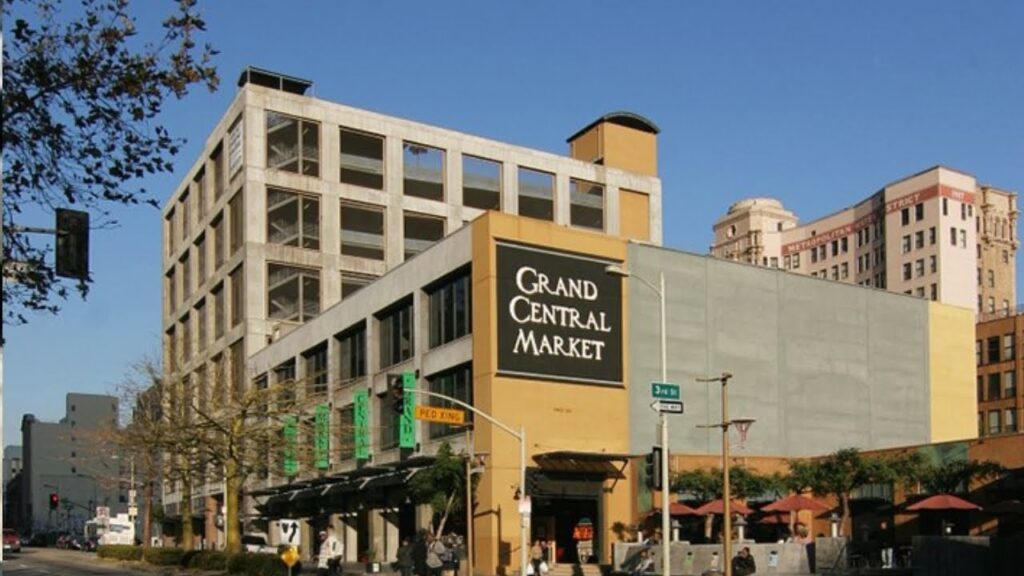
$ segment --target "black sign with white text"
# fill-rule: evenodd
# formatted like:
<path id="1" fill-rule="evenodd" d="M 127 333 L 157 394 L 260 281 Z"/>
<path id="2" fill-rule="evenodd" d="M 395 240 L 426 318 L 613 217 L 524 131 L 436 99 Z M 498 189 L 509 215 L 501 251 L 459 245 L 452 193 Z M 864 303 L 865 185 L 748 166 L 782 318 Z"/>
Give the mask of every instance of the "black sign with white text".
<path id="1" fill-rule="evenodd" d="M 544 249 L 497 243 L 498 372 L 507 375 L 618 385 L 622 384 L 622 279 L 605 273 L 606 266 L 617 262 L 567 254 Z"/>

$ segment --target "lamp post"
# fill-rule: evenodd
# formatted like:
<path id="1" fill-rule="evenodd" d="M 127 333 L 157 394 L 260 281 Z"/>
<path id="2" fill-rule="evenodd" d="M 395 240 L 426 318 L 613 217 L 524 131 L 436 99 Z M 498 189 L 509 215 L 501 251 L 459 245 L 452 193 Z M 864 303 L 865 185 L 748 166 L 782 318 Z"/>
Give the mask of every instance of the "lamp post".
<path id="1" fill-rule="evenodd" d="M 745 436 L 747 430 L 755 420 L 751 418 L 739 418 L 729 419 L 728 410 L 728 382 L 733 375 L 724 371 L 720 376 L 709 378 L 698 378 L 696 382 L 720 382 L 722 386 L 721 391 L 722 419 L 720 423 L 703 426 L 697 426 L 703 428 L 721 428 L 722 432 L 723 488 L 723 549 L 724 571 L 725 576 L 732 576 L 731 555 L 731 501 L 729 439 L 729 428 L 734 425 Z"/>
<path id="2" fill-rule="evenodd" d="M 669 441 L 667 413 L 659 412 L 659 421 L 662 451 L 660 466 L 662 493 L 661 527 L 662 565 L 662 576 L 670 576 L 670 508 L 669 495 L 670 491 L 669 482 Z M 633 274 L 621 266 L 615 265 L 608 265 L 605 269 L 606 273 L 623 278 L 633 277 L 652 290 L 658 295 L 660 303 L 660 341 L 661 363 L 661 382 L 668 383 L 667 368 L 666 296 L 664 272 L 660 271 L 657 285 L 640 276 Z"/>

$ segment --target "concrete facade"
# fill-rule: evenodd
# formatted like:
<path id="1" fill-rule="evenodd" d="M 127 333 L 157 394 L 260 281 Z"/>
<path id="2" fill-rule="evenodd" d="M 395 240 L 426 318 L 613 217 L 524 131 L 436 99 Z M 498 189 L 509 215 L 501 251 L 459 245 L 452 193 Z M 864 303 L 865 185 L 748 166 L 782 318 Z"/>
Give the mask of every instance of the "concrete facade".
<path id="1" fill-rule="evenodd" d="M 124 476 L 116 460 L 111 461 L 108 454 L 101 452 L 98 446 L 100 431 L 117 424 L 118 400 L 112 396 L 69 393 L 66 397 L 66 416 L 56 423 L 41 422 L 29 413 L 22 417 L 23 478 L 22 483 L 22 516 L 27 524 L 22 528 L 35 532 L 81 531 L 85 521 L 94 517 L 97 506 L 109 506 L 112 514 L 127 511 L 127 506 L 123 501 L 124 491 L 120 489 L 120 479 Z M 50 494 L 57 494 L 61 503 L 57 510 L 50 510 Z"/>
<path id="2" fill-rule="evenodd" d="M 682 384 L 686 415 L 671 417 L 672 449 L 691 454 L 720 454 L 720 431 L 695 427 L 722 421 L 719 384 L 696 383 L 694 379 L 730 372 L 730 415 L 757 418 L 744 450 L 753 455 L 815 456 L 849 446 L 872 449 L 975 436 L 973 425 L 960 422 L 950 431 L 932 415 L 931 399 L 943 407 L 972 399 L 968 379 L 959 378 L 954 398 L 945 398 L 945 374 L 930 369 L 930 348 L 942 336 L 929 328 L 933 318 L 927 303 L 901 295 L 670 250 L 631 244 L 628 256 L 632 274 L 652 280 L 665 271 L 668 327 L 669 381 Z M 660 379 L 658 295 L 635 280 L 630 282 L 630 449 L 635 453 L 647 452 L 655 442 L 657 416 L 650 408 L 650 383 Z M 967 339 L 948 351 L 957 366 L 971 367 Z M 960 331 L 969 334 L 972 320 L 965 314 L 957 320 Z"/>
<path id="3" fill-rule="evenodd" d="M 777 200 L 766 198 L 747 199 L 730 206 L 728 213 L 715 223 L 711 254 L 715 257 L 790 270 L 797 273 L 898 292 L 976 310 L 978 314 L 1006 314 L 1015 304 L 1015 255 L 1019 243 L 1016 234 L 1016 193 L 980 185 L 973 175 L 938 166 L 892 183 L 851 207 L 803 224 Z"/>

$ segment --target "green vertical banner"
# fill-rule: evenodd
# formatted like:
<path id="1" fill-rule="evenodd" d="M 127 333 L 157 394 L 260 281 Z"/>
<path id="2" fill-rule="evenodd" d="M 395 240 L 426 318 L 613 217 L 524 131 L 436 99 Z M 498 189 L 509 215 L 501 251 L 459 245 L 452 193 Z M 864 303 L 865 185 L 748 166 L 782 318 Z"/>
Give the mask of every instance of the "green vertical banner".
<path id="1" fill-rule="evenodd" d="M 357 390 L 354 394 L 354 434 L 355 454 L 356 460 L 369 460 L 370 456 L 370 432 L 369 395 L 367 390 Z"/>
<path id="2" fill-rule="evenodd" d="M 322 470 L 329 469 L 330 418 L 330 411 L 327 403 L 321 403 L 316 406 L 315 419 L 314 459 L 316 468 Z"/>
<path id="3" fill-rule="evenodd" d="M 415 448 L 416 443 L 415 432 L 415 409 L 416 401 L 415 397 L 416 381 L 416 376 L 414 371 L 405 371 L 402 375 L 403 399 L 403 410 L 400 416 L 399 424 L 400 428 L 399 448 Z"/>
<path id="4" fill-rule="evenodd" d="M 296 416 L 284 416 L 283 433 L 284 444 L 283 449 L 283 471 L 286 476 L 293 476 L 297 475 L 298 469 L 297 451 L 298 429 L 298 421 Z"/>

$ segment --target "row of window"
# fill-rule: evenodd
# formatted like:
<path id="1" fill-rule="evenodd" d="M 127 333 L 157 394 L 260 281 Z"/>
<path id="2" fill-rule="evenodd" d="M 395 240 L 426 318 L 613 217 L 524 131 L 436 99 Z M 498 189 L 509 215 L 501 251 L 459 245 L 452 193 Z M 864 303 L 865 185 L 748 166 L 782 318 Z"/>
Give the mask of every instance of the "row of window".
<path id="1" fill-rule="evenodd" d="M 983 297 L 980 293 L 978 296 L 978 313 L 985 312 L 989 314 L 996 314 L 996 299 L 990 295 L 987 299 L 987 306 L 983 306 Z M 1006 299 L 1002 299 L 1001 313 L 1003 317 L 1008 317 L 1010 314 L 1010 302 Z"/>
<path id="2" fill-rule="evenodd" d="M 184 314 L 175 326 L 171 326 L 167 332 L 169 363 L 170 371 L 174 371 L 179 363 L 187 363 L 192 357 L 194 351 L 192 338 L 194 332 L 196 348 L 200 353 L 212 342 L 222 337 L 230 321 L 230 327 L 238 326 L 244 318 L 244 298 L 245 284 L 243 268 L 240 264 L 227 278 L 229 305 L 225 300 L 225 282 L 220 283 L 212 289 L 209 296 L 198 301 L 192 309 Z M 208 332 L 210 315 L 213 319 L 213 340 L 209 339 Z"/>
<path id="3" fill-rule="evenodd" d="M 202 363 L 190 371 L 181 373 L 172 381 L 174 385 L 166 390 L 167 411 L 180 414 L 187 418 L 194 417 L 196 410 L 186 410 L 186 403 L 193 403 L 199 413 L 207 413 L 208 407 L 224 406 L 228 394 L 239 398 L 244 389 L 245 360 L 243 339 L 238 339 L 229 346 L 226 351 L 215 355 L 207 362 Z M 168 351 L 174 346 L 167 346 Z M 177 370 L 173 366 L 170 371 Z"/>
<path id="4" fill-rule="evenodd" d="M 1017 392 L 1016 371 L 1007 371 L 1001 373 L 997 372 L 991 373 L 984 376 L 981 375 L 977 376 L 977 398 L 979 402 L 1016 398 Z"/>
<path id="5" fill-rule="evenodd" d="M 267 168 L 320 177 L 319 123 L 267 110 L 266 119 Z M 385 136 L 339 127 L 339 178 L 342 183 L 383 191 L 386 171 Z M 446 194 L 446 150 L 415 142 L 403 141 L 402 177 L 404 195 L 445 202 Z M 486 210 L 501 210 L 503 164 L 499 161 L 463 154 L 463 205 Z M 518 167 L 518 199 L 520 215 L 547 220 L 554 220 L 555 174 L 527 167 Z M 596 183 L 574 178 L 570 182 L 570 221 L 571 225 L 604 230 L 604 187 Z"/>
<path id="6" fill-rule="evenodd" d="M 1016 339 L 1014 333 L 1009 333 L 1002 336 L 993 336 L 983 340 L 976 340 L 976 361 L 978 365 L 1014 360 L 1016 352 Z"/>
<path id="7" fill-rule="evenodd" d="M 1017 413 L 1015 408 L 1010 408 L 1003 410 L 991 410 L 987 412 L 987 422 L 985 412 L 979 412 L 978 417 L 978 432 L 979 436 L 986 436 L 1018 432 L 1018 426 Z"/>
<path id="8" fill-rule="evenodd" d="M 920 298 L 926 298 L 926 286 L 917 286 L 919 287 L 904 290 L 904 294 L 914 296 Z M 931 283 L 927 289 L 927 297 L 933 301 L 937 301 L 939 296 L 937 283 Z"/>
<path id="9" fill-rule="evenodd" d="M 902 237 L 901 248 L 901 253 L 905 254 L 910 252 L 915 249 L 923 249 L 925 246 L 925 230 L 918 230 L 913 235 L 907 234 Z M 935 245 L 937 241 L 937 230 L 935 226 L 928 228 L 928 245 Z"/>
<path id="10" fill-rule="evenodd" d="M 239 190 L 228 203 L 227 216 L 219 214 L 211 220 L 209 228 L 198 236 L 190 250 L 186 250 L 176 263 L 168 271 L 165 277 L 168 312 L 175 310 L 180 303 L 187 301 L 196 287 L 202 285 L 205 280 L 223 265 L 242 246 L 244 238 L 244 220 L 243 191 Z M 213 251 L 213 270 L 209 266 L 209 258 L 208 249 Z M 207 245 L 207 237 L 212 238 L 212 246 Z M 181 299 L 179 300 L 179 281 Z M 229 234 L 225 231 L 230 227 Z"/>
<path id="11" fill-rule="evenodd" d="M 903 281 L 909 281 L 915 278 L 922 278 L 926 273 L 925 259 L 916 259 L 913 263 L 909 262 L 902 263 Z M 937 255 L 930 255 L 928 259 L 927 274 L 935 274 L 938 272 L 937 267 Z"/>

